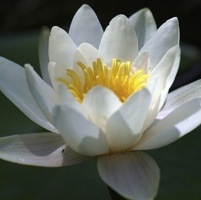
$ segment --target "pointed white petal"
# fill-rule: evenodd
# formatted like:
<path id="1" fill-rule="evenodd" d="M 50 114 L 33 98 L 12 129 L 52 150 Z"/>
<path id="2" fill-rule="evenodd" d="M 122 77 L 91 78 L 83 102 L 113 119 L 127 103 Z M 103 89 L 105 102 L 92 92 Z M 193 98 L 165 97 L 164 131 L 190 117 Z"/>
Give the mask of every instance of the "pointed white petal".
<path id="1" fill-rule="evenodd" d="M 149 155 L 142 152 L 132 152 L 128 153 L 122 154 L 117 154 L 102 156 L 98 157 L 97 163 L 98 171 L 103 181 L 110 187 L 115 191 L 127 199 L 136 200 L 153 200 L 156 196 L 158 189 L 160 177 L 160 171 L 156 163 Z"/>
<path id="2" fill-rule="evenodd" d="M 178 107 L 168 115 L 160 121 L 156 121 L 144 134 L 142 138 L 138 144 L 136 145 L 135 149 L 145 150 L 146 149 L 153 149 L 162 147 L 171 143 L 188 133 L 197 127 L 201 124 L 201 98 L 199 99 L 194 99 L 185 103 Z"/>
<path id="3" fill-rule="evenodd" d="M 145 74 L 146 73 L 149 73 L 149 57 L 148 52 L 143 52 L 139 54 L 132 64 L 132 70 L 134 71 L 139 70 L 143 70 Z"/>
<path id="4" fill-rule="evenodd" d="M 106 132 L 107 136 L 109 139 L 110 147 L 113 152 L 118 151 L 129 150 L 127 149 L 131 148 L 137 143 L 141 136 L 143 127 L 148 113 L 151 99 L 151 96 L 149 92 L 145 89 L 144 89 L 132 95 L 124 104 L 123 104 L 121 108 L 116 111 L 109 119 L 106 126 Z"/>
<path id="5" fill-rule="evenodd" d="M 7 161 L 14 162 L 19 164 L 39 166 L 46 167 L 55 167 L 66 166 L 76 164 L 84 161 L 86 158 L 78 154 L 77 154 L 67 147 L 60 135 L 51 133 L 33 133 L 27 134 L 17 135 L 5 137 L 0 138 L 0 159 L 3 159 Z"/>
<path id="6" fill-rule="evenodd" d="M 78 111 L 72 107 L 71 107 L 67 105 L 61 105 L 63 106 L 59 106 L 54 109 L 54 121 L 58 129 L 67 145 L 75 151 L 82 155 L 93 156 L 105 154 L 109 152 L 108 145 L 106 138 L 104 134 L 100 129 L 87 119 Z"/>
<path id="7" fill-rule="evenodd" d="M 153 35 L 156 31 L 157 29 L 154 18 L 151 12 L 148 8 L 145 8 L 135 13 L 130 17 L 129 18 L 130 23 L 135 26 L 134 27 L 137 35 L 138 41 L 138 49 L 140 50 L 144 45 Z"/>
<path id="8" fill-rule="evenodd" d="M 129 22 L 128 18 L 123 15 L 119 15 L 112 19 L 109 25 L 106 29 L 101 40 L 100 46 L 99 49 L 101 53 L 104 57 L 104 61 L 108 64 L 110 64 L 111 63 L 113 58 L 116 58 L 122 61 L 128 61 L 128 60 L 132 62 L 134 60 L 138 53 L 138 43 L 136 34 L 134 29 Z"/>
<path id="9" fill-rule="evenodd" d="M 96 124 L 96 125 L 104 130 L 108 119 L 121 105 L 122 104 L 118 98 L 113 92 L 108 89 L 104 87 L 99 86 L 95 86 L 97 87 L 92 88 L 86 95 L 82 103 L 83 106 L 86 110 L 92 122 Z"/>
<path id="10" fill-rule="evenodd" d="M 179 46 L 175 46 L 169 50 L 157 66 L 150 74 L 149 85 L 151 82 L 155 82 L 154 85 L 154 89 L 152 93 L 152 99 L 149 113 L 147 117 L 146 123 L 145 130 L 152 124 L 162 107 L 163 106 L 167 96 L 167 94 L 172 83 L 173 82 L 177 72 L 179 65 L 180 55 L 180 51 Z"/>
<path id="11" fill-rule="evenodd" d="M 49 39 L 49 58 L 51 62 L 55 62 L 57 63 L 66 69 L 67 68 L 72 68 L 73 64 L 73 57 L 74 53 L 76 50 L 76 46 L 68 34 L 62 29 L 58 27 L 54 26 L 51 30 L 51 31 Z"/>
<path id="12" fill-rule="evenodd" d="M 48 69 L 49 58 L 48 51 L 48 45 L 49 41 L 50 31 L 48 27 L 43 27 L 40 34 L 39 41 L 39 45 L 38 49 L 39 57 L 40 68 L 43 80 L 50 85 L 52 85 L 49 74 Z"/>
<path id="13" fill-rule="evenodd" d="M 53 126 L 46 118 L 35 101 L 32 95 L 29 90 L 29 88 L 26 81 L 26 76 L 24 68 L 4 58 L 0 57 L 0 89 L 3 94 L 10 100 L 28 117 L 33 121 L 44 128 L 53 132 L 57 132 L 57 130 Z"/>
<path id="14" fill-rule="evenodd" d="M 180 47 L 178 46 L 176 46 L 174 47 L 168 51 L 166 55 L 159 64 L 160 66 L 160 64 L 164 66 L 168 66 L 169 63 L 173 64 L 172 65 L 171 70 L 168 76 L 167 77 L 165 84 L 165 86 L 160 96 L 160 100 L 159 109 L 160 111 L 165 102 L 167 97 L 168 92 L 174 81 L 179 68 L 180 60 L 180 52 L 181 54 Z"/>
<path id="15" fill-rule="evenodd" d="M 74 66 L 78 65 L 77 64 L 77 62 L 81 62 L 85 64 L 87 67 L 91 67 L 93 66 L 93 62 L 97 60 L 99 57 L 102 61 L 103 59 L 103 58 L 99 51 L 94 47 L 91 45 L 87 43 L 82 43 L 77 49 L 74 56 Z"/>
<path id="16" fill-rule="evenodd" d="M 154 94 L 155 99 L 154 97 L 153 101 L 156 101 L 157 98 L 158 100 L 160 95 L 160 103 L 159 103 L 157 112 L 161 109 L 164 104 L 165 101 L 170 87 L 175 79 L 179 66 L 180 60 L 180 47 L 178 46 L 174 46 L 176 47 L 171 48 L 162 59 L 156 67 L 151 73 L 151 76 L 156 77 L 158 77 L 158 81 L 156 90 L 156 94 Z"/>
<path id="17" fill-rule="evenodd" d="M 162 119 L 165 117 L 170 113 L 176 108 L 181 105 L 193 99 L 197 98 L 201 98 L 201 79 L 194 82 L 184 86 L 168 94 L 167 99 L 165 105 L 159 114 L 158 113 L 157 119 Z"/>
<path id="18" fill-rule="evenodd" d="M 172 18 L 159 27 L 159 29 L 157 30 L 153 36 L 145 45 L 141 50 L 140 52 L 146 51 L 149 52 L 150 58 L 151 69 L 155 68 L 159 62 L 168 50 L 173 47 L 179 44 L 179 29 L 178 22 L 177 18 Z"/>
<path id="19" fill-rule="evenodd" d="M 102 27 L 95 13 L 91 8 L 91 7 L 87 5 L 83 5 L 76 13 L 73 19 L 68 33 L 78 47 L 81 43 L 88 43 L 92 45 L 97 48 L 99 47 L 100 41 L 103 34 L 103 32 Z"/>
<path id="20" fill-rule="evenodd" d="M 54 106 L 57 105 L 57 99 L 56 94 L 52 88 L 52 87 L 47 84 L 47 83 L 43 81 L 30 65 L 26 65 L 25 67 L 26 71 L 27 82 L 30 90 L 33 96 L 41 109 L 46 117 L 51 123 L 52 121 L 52 111 Z"/>

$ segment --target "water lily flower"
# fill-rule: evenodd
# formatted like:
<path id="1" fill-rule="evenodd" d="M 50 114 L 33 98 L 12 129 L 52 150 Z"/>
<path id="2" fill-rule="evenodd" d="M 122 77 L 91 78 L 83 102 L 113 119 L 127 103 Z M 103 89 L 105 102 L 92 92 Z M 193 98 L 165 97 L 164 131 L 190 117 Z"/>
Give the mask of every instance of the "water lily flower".
<path id="1" fill-rule="evenodd" d="M 30 65 L 26 64 L 24 68 L 4 58 L 0 58 L 0 89 L 26 116 L 50 132 L 9 136 L 0 139 L 0 158 L 17 163 L 41 166 L 53 167 L 64 166 L 78 163 L 93 158 L 97 159 L 98 171 L 103 181 L 119 194 L 129 199 L 153 199 L 156 195 L 159 182 L 159 170 L 154 160 L 145 153 L 138 151 L 158 148 L 170 144 L 199 126 L 201 122 L 201 79 L 167 94 L 175 78 L 180 63 L 179 28 L 177 18 L 169 19 L 157 29 L 150 9 L 142 9 L 128 18 L 122 14 L 113 18 L 104 32 L 94 11 L 88 5 L 83 5 L 74 16 L 68 33 L 59 27 L 53 27 L 50 32 L 48 55 L 46 48 L 41 48 L 42 75 L 44 80 L 38 75 Z"/>

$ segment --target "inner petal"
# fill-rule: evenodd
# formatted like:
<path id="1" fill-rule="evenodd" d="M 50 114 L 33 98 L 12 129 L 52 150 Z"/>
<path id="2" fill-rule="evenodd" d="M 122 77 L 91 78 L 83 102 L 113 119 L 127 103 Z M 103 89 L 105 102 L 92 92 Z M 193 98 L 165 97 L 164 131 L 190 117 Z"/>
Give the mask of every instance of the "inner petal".
<path id="1" fill-rule="evenodd" d="M 99 58 L 92 63 L 93 68 L 88 66 L 82 62 L 77 62 L 77 64 L 80 68 L 84 75 L 84 84 L 81 83 L 79 75 L 75 71 L 71 69 L 66 69 L 66 74 L 69 78 L 68 80 L 60 76 L 57 80 L 58 81 L 66 86 L 75 98 L 77 100 L 81 103 L 85 96 L 88 91 L 95 86 L 100 85 L 106 87 L 114 92 L 122 102 L 125 102 L 129 96 L 140 90 L 147 85 L 149 75 L 142 69 L 133 71 L 131 65 L 131 61 L 122 62 L 115 58 L 112 61 L 112 65 L 108 66 L 102 62 L 103 61 Z"/>

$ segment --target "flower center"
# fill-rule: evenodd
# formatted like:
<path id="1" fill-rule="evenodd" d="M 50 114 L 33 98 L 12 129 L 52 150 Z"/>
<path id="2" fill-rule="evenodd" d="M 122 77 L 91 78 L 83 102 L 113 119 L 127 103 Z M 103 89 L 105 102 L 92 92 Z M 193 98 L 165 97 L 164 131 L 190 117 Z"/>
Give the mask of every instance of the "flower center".
<path id="1" fill-rule="evenodd" d="M 77 63 L 81 69 L 84 75 L 84 85 L 81 81 L 81 79 L 79 76 L 74 70 L 68 69 L 67 68 L 66 73 L 70 78 L 70 80 L 66 80 L 65 78 L 59 77 L 57 80 L 62 83 L 66 85 L 66 86 L 75 98 L 77 101 L 81 102 L 88 91 L 95 86 L 100 85 L 104 86 L 108 88 L 114 92 L 119 98 L 124 103 L 128 97 L 132 94 L 140 90 L 147 85 L 149 75 L 142 70 L 138 70 L 132 73 L 131 65 L 131 61 L 123 62 L 116 59 L 113 59 L 111 68 L 105 64 L 104 65 L 99 57 L 97 60 L 93 62 L 93 66 L 92 68 L 85 65 L 84 63 L 80 62 Z"/>

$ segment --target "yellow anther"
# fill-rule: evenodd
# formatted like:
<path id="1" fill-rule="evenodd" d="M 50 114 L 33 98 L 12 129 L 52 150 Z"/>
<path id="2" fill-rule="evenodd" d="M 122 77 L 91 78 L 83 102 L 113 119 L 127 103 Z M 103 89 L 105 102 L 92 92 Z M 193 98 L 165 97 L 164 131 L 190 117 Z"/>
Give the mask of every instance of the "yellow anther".
<path id="1" fill-rule="evenodd" d="M 65 70 L 67 71 L 67 75 L 69 75 L 73 81 L 75 85 L 78 90 L 81 90 L 81 83 L 79 77 L 73 70 L 69 69 Z"/>

